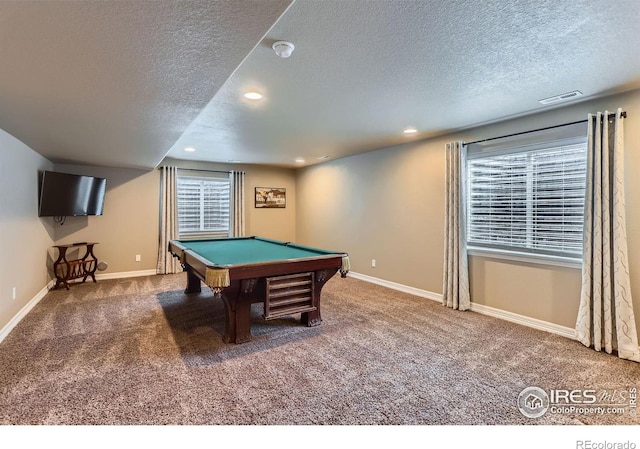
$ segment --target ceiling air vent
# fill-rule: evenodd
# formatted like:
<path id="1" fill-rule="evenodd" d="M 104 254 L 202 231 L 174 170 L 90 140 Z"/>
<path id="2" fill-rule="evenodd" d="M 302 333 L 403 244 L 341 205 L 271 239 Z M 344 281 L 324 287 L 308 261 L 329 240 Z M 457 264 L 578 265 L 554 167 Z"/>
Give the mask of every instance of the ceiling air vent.
<path id="1" fill-rule="evenodd" d="M 582 92 L 578 91 L 573 91 L 567 93 L 539 100 L 540 103 L 544 105 L 552 104 L 570 100 L 582 95 Z"/>

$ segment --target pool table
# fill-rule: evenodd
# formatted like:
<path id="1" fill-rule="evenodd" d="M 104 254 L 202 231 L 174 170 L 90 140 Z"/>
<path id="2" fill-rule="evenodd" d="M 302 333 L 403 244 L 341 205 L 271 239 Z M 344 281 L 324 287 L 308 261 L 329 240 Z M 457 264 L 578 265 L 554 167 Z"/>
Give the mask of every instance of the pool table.
<path id="1" fill-rule="evenodd" d="M 349 270 L 349 259 L 347 253 L 328 251 L 254 236 L 250 237 L 194 240 L 172 240 L 169 244 L 169 251 L 178 258 L 187 274 L 187 286 L 184 293 L 196 293 L 201 291 L 201 281 L 211 288 L 215 296 L 221 297 L 225 310 L 225 332 L 222 339 L 226 342 L 241 343 L 251 340 L 250 317 L 251 303 L 264 303 L 264 319 L 269 320 L 300 313 L 302 323 L 308 326 L 315 326 L 321 323 L 320 299 L 322 287 L 338 270 L 344 278 Z"/>

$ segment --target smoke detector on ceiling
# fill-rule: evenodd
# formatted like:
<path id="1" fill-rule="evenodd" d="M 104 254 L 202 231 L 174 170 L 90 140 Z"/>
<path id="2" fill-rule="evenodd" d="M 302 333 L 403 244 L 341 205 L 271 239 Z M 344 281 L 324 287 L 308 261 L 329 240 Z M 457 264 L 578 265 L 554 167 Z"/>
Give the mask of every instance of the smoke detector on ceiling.
<path id="1" fill-rule="evenodd" d="M 276 54 L 278 56 L 282 58 L 286 58 L 290 57 L 292 53 L 295 48 L 294 44 L 284 41 L 276 41 L 272 46 L 272 48 Z"/>
<path id="2" fill-rule="evenodd" d="M 555 96 L 539 100 L 540 103 L 544 105 L 552 104 L 570 100 L 583 95 L 581 91 L 574 91 Z"/>

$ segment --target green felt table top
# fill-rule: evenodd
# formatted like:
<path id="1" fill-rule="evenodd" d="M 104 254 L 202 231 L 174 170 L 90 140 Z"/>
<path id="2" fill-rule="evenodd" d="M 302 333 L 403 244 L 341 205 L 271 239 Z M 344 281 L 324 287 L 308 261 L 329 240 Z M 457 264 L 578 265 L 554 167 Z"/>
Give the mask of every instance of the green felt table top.
<path id="1" fill-rule="evenodd" d="M 216 265 L 234 265 L 267 262 L 271 261 L 318 257 L 334 254 L 339 257 L 342 253 L 313 248 L 277 241 L 259 238 L 232 238 L 228 239 L 184 240 L 179 241 L 185 248 L 194 252 Z"/>

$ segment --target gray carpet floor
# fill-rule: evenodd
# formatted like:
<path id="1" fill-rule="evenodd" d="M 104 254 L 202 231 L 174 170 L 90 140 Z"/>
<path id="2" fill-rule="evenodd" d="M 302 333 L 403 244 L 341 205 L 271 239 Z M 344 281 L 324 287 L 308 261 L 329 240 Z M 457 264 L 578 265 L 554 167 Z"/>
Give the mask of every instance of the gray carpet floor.
<path id="1" fill-rule="evenodd" d="M 201 294 L 184 295 L 185 274 L 102 281 L 75 285 L 70 290 L 51 290 L 0 344 L 0 424 L 173 425 L 258 424 L 419 425 L 482 424 L 586 424 L 619 425 L 640 424 L 639 418 L 628 415 L 547 414 L 535 420 L 524 417 L 517 408 L 517 396 L 525 387 L 538 386 L 544 389 L 594 389 L 600 391 L 619 391 L 640 386 L 640 365 L 591 350 L 572 340 L 470 312 L 453 311 L 433 302 L 350 278 L 332 277 L 322 292 L 323 325 L 311 328 L 300 326 L 296 317 L 264 322 L 260 305 L 253 305 L 252 341 L 239 345 L 222 343 L 222 303 L 205 288 Z"/>

